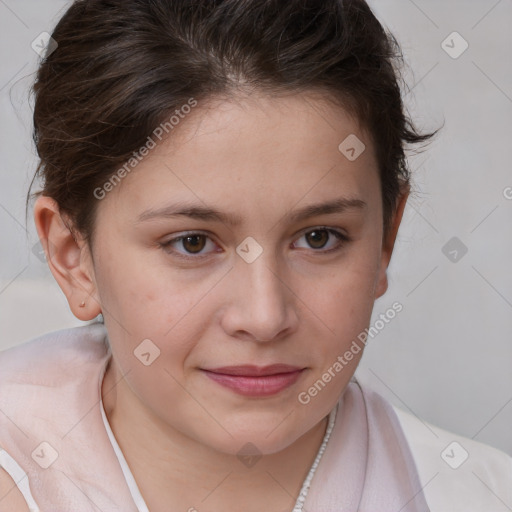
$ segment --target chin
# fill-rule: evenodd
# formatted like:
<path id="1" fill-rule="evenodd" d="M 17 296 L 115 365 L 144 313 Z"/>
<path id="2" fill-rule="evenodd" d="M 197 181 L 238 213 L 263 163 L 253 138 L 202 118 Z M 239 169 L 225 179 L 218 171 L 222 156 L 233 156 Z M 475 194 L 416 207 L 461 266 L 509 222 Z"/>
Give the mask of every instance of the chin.
<path id="1" fill-rule="evenodd" d="M 300 425 L 290 425 L 287 421 L 283 421 L 287 416 L 275 417 L 275 421 L 270 421 L 264 415 L 255 413 L 253 419 L 246 415 L 243 425 L 228 422 L 222 423 L 225 428 L 231 435 L 227 434 L 220 439 L 211 439 L 209 443 L 211 447 L 221 452 L 233 455 L 241 456 L 246 455 L 269 455 L 282 451 L 292 444 L 310 428 L 305 425 L 301 430 Z M 291 414 L 289 418 L 294 417 Z"/>
<path id="2" fill-rule="evenodd" d="M 279 452 L 285 449 L 289 446 L 296 440 L 294 437 L 274 439 L 268 436 L 268 432 L 254 432 L 254 435 L 245 435 L 235 436 L 227 441 L 222 440 L 218 442 L 213 441 L 210 445 L 215 450 L 226 454 L 235 456 L 240 459 L 242 463 L 247 462 L 247 459 L 256 458 L 266 455 L 271 455 Z"/>

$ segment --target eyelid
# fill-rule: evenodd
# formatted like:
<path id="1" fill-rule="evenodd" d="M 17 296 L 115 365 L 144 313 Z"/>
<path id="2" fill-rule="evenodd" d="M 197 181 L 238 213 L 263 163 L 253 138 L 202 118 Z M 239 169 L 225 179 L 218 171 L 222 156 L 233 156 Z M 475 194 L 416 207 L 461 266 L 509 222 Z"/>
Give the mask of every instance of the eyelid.
<path id="1" fill-rule="evenodd" d="M 316 225 L 316 226 L 305 228 L 298 232 L 299 237 L 300 236 L 304 236 L 302 235 L 315 231 L 319 231 L 324 230 L 329 232 L 336 233 L 345 238 L 348 240 L 349 238 L 348 234 L 343 229 L 335 227 L 324 225 Z"/>

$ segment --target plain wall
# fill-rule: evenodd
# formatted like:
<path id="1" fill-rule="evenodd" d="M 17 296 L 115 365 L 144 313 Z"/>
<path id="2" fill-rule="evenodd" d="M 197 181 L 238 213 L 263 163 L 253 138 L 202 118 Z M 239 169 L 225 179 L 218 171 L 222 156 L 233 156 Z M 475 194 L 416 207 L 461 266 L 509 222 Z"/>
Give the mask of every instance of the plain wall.
<path id="1" fill-rule="evenodd" d="M 411 90 L 403 98 L 419 129 L 428 131 L 446 123 L 440 134 L 427 150 L 409 159 L 415 188 L 408 203 L 390 266 L 388 292 L 375 303 L 373 323 L 397 300 L 404 309 L 369 341 L 357 376 L 398 406 L 444 428 L 512 453 L 512 274 L 509 267 L 512 260 L 512 198 L 512 186 L 510 128 L 512 110 L 511 33 L 512 5 L 510 1 L 480 0 L 440 1 L 376 0 L 369 2 L 377 16 L 400 40 L 409 67 L 404 74 Z M 25 225 L 25 195 L 37 161 L 31 138 L 31 114 L 28 92 L 39 59 L 30 44 L 43 31 L 51 32 L 56 20 L 69 3 L 61 0 L 6 0 L 0 4 L 0 155 L 0 349 L 12 346 L 48 331 L 83 324 L 70 313 L 66 300 L 44 263 L 32 251 L 37 240 L 31 212 Z M 442 49 L 441 43 L 455 30 L 470 44 L 467 50 L 455 60 Z M 460 247 L 442 247 L 455 236 Z M 447 255 L 456 248 L 459 261 L 451 261 Z M 449 43 L 456 51 L 460 42 Z M 468 250 L 462 258 L 462 243 Z"/>

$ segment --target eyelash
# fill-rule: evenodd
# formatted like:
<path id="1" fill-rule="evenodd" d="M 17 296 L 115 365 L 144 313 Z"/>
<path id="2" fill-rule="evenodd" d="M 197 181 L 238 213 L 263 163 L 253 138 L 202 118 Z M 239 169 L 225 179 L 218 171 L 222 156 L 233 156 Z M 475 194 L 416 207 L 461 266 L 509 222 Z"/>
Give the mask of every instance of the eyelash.
<path id="1" fill-rule="evenodd" d="M 186 238 L 192 236 L 204 236 L 212 240 L 207 233 L 196 231 L 192 231 L 158 244 L 171 255 L 172 252 L 174 256 L 187 260 L 201 260 L 208 257 L 211 254 L 201 255 L 192 255 L 188 256 L 175 250 L 168 251 L 168 248 L 172 246 L 172 244 L 180 242 Z M 302 234 L 299 238 L 316 231 L 325 231 L 335 236 L 338 241 L 334 247 L 326 250 L 312 248 L 313 252 L 323 254 L 329 254 L 340 250 L 344 247 L 346 243 L 350 242 L 352 239 L 342 232 L 325 226 L 319 226 L 302 233 Z"/>

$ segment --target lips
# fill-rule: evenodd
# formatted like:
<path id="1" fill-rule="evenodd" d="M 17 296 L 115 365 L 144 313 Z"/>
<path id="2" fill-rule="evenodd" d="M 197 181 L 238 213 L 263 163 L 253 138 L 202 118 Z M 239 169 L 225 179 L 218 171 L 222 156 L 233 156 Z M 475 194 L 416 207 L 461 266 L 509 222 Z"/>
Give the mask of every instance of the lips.
<path id="1" fill-rule="evenodd" d="M 257 377 L 288 373 L 296 372 L 302 369 L 300 367 L 283 364 L 275 364 L 267 366 L 261 367 L 251 365 L 229 366 L 205 370 L 213 373 L 236 376 Z"/>
<path id="2" fill-rule="evenodd" d="M 231 390 L 240 395 L 256 397 L 262 397 L 274 395 L 282 391 L 295 383 L 305 369 L 300 367 L 282 364 L 276 364 L 262 367 L 251 365 L 230 366 L 211 369 L 202 369 L 202 372 L 209 378 L 218 384 Z"/>

